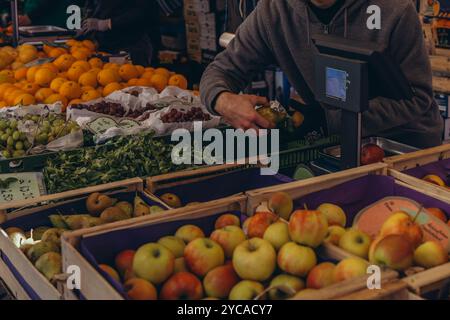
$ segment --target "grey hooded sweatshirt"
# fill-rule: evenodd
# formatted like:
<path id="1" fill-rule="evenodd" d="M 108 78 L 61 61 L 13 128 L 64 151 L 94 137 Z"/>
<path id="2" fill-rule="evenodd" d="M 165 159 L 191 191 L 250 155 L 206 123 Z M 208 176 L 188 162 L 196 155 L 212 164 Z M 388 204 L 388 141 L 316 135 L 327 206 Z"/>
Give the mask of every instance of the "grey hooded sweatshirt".
<path id="1" fill-rule="evenodd" d="M 442 144 L 443 120 L 433 96 L 431 67 L 424 43 L 421 25 L 412 0 L 347 0 L 329 25 L 325 26 L 317 18 L 308 5 L 308 0 L 260 0 L 255 10 L 239 28 L 234 39 L 225 51 L 218 55 L 215 61 L 209 65 L 203 76 L 200 89 L 203 101 L 212 113 L 216 99 L 221 92 L 239 92 L 247 86 L 253 74 L 272 64 L 279 65 L 293 86 L 308 104 L 314 97 L 306 93 L 314 91 L 314 55 L 318 52 L 312 41 L 313 35 L 323 33 L 338 35 L 354 40 L 373 42 L 388 49 L 391 55 L 400 66 L 414 90 L 414 97 L 410 100 L 397 101 L 381 98 L 371 99 L 369 110 L 363 114 L 363 134 L 367 136 L 380 135 L 423 148 Z M 378 5 L 381 9 L 381 30 L 368 30 L 367 25 L 367 8 L 371 5 Z M 340 133 L 340 111 L 324 106 L 330 133 Z"/>

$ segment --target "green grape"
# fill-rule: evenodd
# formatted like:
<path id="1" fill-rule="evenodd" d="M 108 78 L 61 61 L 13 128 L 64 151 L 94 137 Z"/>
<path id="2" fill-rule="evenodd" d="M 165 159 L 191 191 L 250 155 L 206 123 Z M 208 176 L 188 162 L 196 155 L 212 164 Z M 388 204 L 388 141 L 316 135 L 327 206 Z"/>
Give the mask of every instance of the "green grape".
<path id="1" fill-rule="evenodd" d="M 24 143 L 21 141 L 17 141 L 19 142 L 16 142 L 15 146 L 16 150 L 23 150 L 24 148 Z"/>
<path id="2" fill-rule="evenodd" d="M 35 122 L 35 123 L 39 122 L 40 117 L 36 115 L 34 116 L 32 116 L 31 120 Z"/>
<path id="3" fill-rule="evenodd" d="M 15 141 L 14 140 L 12 136 L 9 136 L 7 140 L 7 145 L 9 146 L 13 146 Z"/>
<path id="4" fill-rule="evenodd" d="M 21 132 L 20 133 L 20 140 L 25 141 L 27 139 L 26 134 L 27 133 Z"/>
<path id="5" fill-rule="evenodd" d="M 19 131 L 15 131 L 12 136 L 14 140 L 14 141 L 18 141 L 20 138 L 20 133 Z"/>
<path id="6" fill-rule="evenodd" d="M 24 143 L 24 147 L 27 151 L 31 146 L 31 143 L 27 140 L 25 140 Z"/>
<path id="7" fill-rule="evenodd" d="M 2 119 L 1 121 L 0 119 L 0 128 L 1 130 L 5 130 L 8 126 L 8 124 L 6 120 Z"/>
<path id="8" fill-rule="evenodd" d="M 2 156 L 7 159 L 11 157 L 11 153 L 7 150 L 3 150 L 2 152 Z"/>
<path id="9" fill-rule="evenodd" d="M 6 142 L 8 140 L 9 136 L 9 135 L 5 133 L 0 136 L 2 137 L 0 137 L 3 142 Z"/>
<path id="10" fill-rule="evenodd" d="M 36 138 L 37 145 L 38 144 L 44 145 L 47 144 L 48 138 L 48 134 L 44 133 L 39 134 Z"/>
<path id="11" fill-rule="evenodd" d="M 18 123 L 17 120 L 13 119 L 11 119 L 9 125 L 10 128 L 14 130 L 18 127 Z"/>
<path id="12" fill-rule="evenodd" d="M 23 150 L 17 150 L 13 152 L 13 158 L 19 158 L 25 156 L 25 151 Z"/>
<path id="13" fill-rule="evenodd" d="M 5 133 L 9 135 L 9 136 L 13 134 L 14 131 L 10 128 L 7 128 L 5 132 L 7 132 Z"/>
<path id="14" fill-rule="evenodd" d="M 51 123 L 47 120 L 46 120 L 42 122 L 42 127 L 46 128 L 50 128 L 51 127 Z"/>

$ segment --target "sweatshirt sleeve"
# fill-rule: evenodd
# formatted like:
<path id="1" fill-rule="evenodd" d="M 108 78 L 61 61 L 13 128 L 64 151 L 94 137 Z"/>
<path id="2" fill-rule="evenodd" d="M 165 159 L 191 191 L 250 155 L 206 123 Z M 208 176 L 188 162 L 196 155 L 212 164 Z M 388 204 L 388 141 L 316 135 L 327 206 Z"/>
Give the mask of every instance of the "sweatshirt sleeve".
<path id="1" fill-rule="evenodd" d="M 121 15 L 111 18 L 111 23 L 112 29 L 116 29 L 123 28 L 125 29 L 137 26 L 143 24 L 153 11 L 159 8 L 153 4 L 152 1 L 144 0 L 138 0 L 135 6 L 131 6 L 124 12 Z"/>
<path id="2" fill-rule="evenodd" d="M 223 92 L 233 92 L 237 93 L 243 90 L 248 84 L 254 74 L 273 62 L 274 60 L 270 43 L 265 24 L 270 19 L 264 19 L 264 15 L 268 13 L 270 1 L 262 0 L 258 4 L 254 11 L 244 22 L 236 32 L 236 36 L 225 50 L 217 56 L 214 62 L 209 65 L 203 75 L 200 86 L 200 91 L 202 96 L 202 100 L 210 112 L 214 113 L 215 101 L 219 94 Z"/>
<path id="3" fill-rule="evenodd" d="M 365 123 L 365 134 L 369 135 L 407 124 L 422 116 L 428 112 L 433 105 L 432 73 L 428 55 L 425 47 L 421 24 L 418 18 L 417 13 L 412 3 L 410 2 L 392 33 L 390 43 L 391 53 L 396 61 L 400 63 L 400 66 L 413 89 L 414 95 L 411 100 L 398 101 L 382 98 L 378 98 L 370 101 L 369 110 L 363 114 L 363 123 Z"/>

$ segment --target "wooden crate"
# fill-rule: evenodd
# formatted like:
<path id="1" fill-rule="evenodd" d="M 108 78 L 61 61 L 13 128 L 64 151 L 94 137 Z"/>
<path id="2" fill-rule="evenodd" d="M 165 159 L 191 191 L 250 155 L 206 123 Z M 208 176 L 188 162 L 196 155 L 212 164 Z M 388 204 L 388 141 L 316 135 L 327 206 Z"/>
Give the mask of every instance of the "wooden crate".
<path id="1" fill-rule="evenodd" d="M 418 151 L 413 153 L 386 158 L 384 161 L 389 167 L 388 174 L 396 179 L 405 183 L 415 188 L 428 195 L 435 197 L 440 200 L 448 202 L 450 198 L 450 189 L 444 188 L 427 182 L 402 172 L 404 171 L 450 158 L 450 145 L 442 145 L 437 147 Z"/>
<path id="2" fill-rule="evenodd" d="M 75 265 L 81 269 L 81 288 L 80 292 L 83 298 L 90 300 L 122 300 L 123 298 L 99 272 L 81 255 L 77 248 L 80 239 L 83 237 L 93 236 L 114 231 L 138 227 L 154 225 L 167 222 L 187 220 L 211 216 L 223 212 L 228 212 L 240 208 L 245 208 L 247 200 L 245 196 L 235 196 L 230 198 L 213 201 L 206 206 L 186 209 L 178 214 L 162 217 L 164 216 L 157 217 L 151 220 L 141 221 L 131 224 L 116 225 L 116 226 L 101 230 L 81 230 L 63 235 L 62 239 L 63 267 L 65 270 L 68 266 Z M 64 297 L 70 297 L 74 295 L 71 291 L 65 288 Z"/>
<path id="3" fill-rule="evenodd" d="M 250 215 L 263 202 L 268 200 L 273 193 L 282 191 L 288 193 L 293 199 L 297 199 L 309 194 L 334 187 L 343 183 L 371 174 L 386 175 L 387 164 L 376 164 L 368 166 L 357 168 L 325 176 L 283 185 L 281 186 L 253 191 L 248 193 L 247 211 Z M 413 293 L 421 295 L 438 290 L 444 291 L 450 280 L 450 262 L 444 265 L 424 271 L 409 277 L 402 279 Z M 332 244 L 327 243 L 322 245 L 319 251 L 320 255 L 339 261 L 353 256 L 352 254 Z M 396 179 L 395 183 L 399 185 L 416 191 L 450 204 L 450 197 L 437 196 L 436 194 L 426 189 L 410 185 Z"/>

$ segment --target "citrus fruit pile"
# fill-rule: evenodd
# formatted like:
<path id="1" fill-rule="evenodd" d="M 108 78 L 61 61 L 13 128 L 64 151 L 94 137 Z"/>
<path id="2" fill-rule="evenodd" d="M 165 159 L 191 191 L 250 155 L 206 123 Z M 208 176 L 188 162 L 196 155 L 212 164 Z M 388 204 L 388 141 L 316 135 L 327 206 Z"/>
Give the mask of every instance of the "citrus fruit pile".
<path id="1" fill-rule="evenodd" d="M 71 39 L 67 43 L 68 49 L 61 47 L 55 47 L 44 45 L 42 52 L 31 45 L 21 45 L 16 49 L 12 47 L 4 47 L 0 49 L 0 108 L 19 105 L 26 106 L 39 103 L 52 104 L 60 101 L 65 107 L 72 105 L 90 101 L 107 96 L 116 91 L 133 86 L 154 87 L 159 93 L 168 86 L 176 86 L 182 89 L 187 89 L 188 83 L 184 76 L 171 72 L 164 68 L 145 68 L 139 65 L 127 64 L 121 65 L 113 63 L 104 63 L 99 57 L 93 57 L 96 52 L 96 45 L 90 40 L 79 41 Z M 53 62 L 31 67 L 24 66 L 40 58 L 54 58 Z"/>

